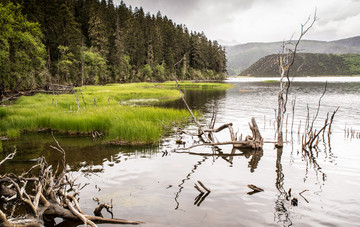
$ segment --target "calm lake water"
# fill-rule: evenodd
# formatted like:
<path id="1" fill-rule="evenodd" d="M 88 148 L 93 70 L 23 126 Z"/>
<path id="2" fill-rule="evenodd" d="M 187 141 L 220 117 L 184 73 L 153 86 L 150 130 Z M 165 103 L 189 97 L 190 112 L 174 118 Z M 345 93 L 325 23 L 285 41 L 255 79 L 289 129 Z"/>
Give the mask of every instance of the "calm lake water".
<path id="1" fill-rule="evenodd" d="M 156 147 L 131 147 L 103 145 L 93 142 L 91 137 L 74 138 L 70 136 L 56 135 L 60 143 L 67 152 L 67 160 L 72 177 L 79 177 L 78 182 L 89 183 L 81 192 L 80 203 L 86 213 L 91 214 L 97 204 L 92 198 L 96 197 L 102 202 L 114 202 L 114 217 L 147 222 L 143 226 L 359 226 L 360 220 L 360 139 L 347 137 L 344 131 L 347 128 L 360 132 L 360 78 L 301 78 L 294 81 L 289 97 L 287 133 L 284 137 L 288 141 L 282 150 L 275 149 L 273 143 L 266 143 L 262 151 L 245 152 L 237 151 L 234 157 L 225 156 L 232 151 L 231 146 L 223 146 L 213 151 L 211 147 L 202 147 L 191 150 L 201 155 L 170 152 L 175 148 L 184 146 L 175 144 L 175 140 L 181 138 L 175 134 L 168 136 Z M 279 86 L 278 82 L 270 82 L 273 78 L 259 79 L 230 79 L 226 82 L 236 85 L 232 89 L 225 91 L 185 91 L 190 107 L 204 112 L 204 122 L 210 120 L 213 109 L 217 112 L 217 126 L 232 122 L 234 129 L 245 136 L 251 134 L 248 125 L 251 117 L 255 117 L 261 133 L 266 141 L 274 141 L 274 109 L 277 103 L 277 91 Z M 17 141 L 4 141 L 1 159 L 17 145 L 18 153 L 15 159 L 2 166 L 1 172 L 26 169 L 35 163 L 37 157 L 44 155 L 50 163 L 56 163 L 61 156 L 48 146 L 53 143 L 50 135 L 46 133 L 27 134 Z M 327 112 L 331 113 L 339 106 L 332 127 L 332 134 L 330 144 L 327 138 L 319 143 L 319 150 L 310 157 L 301 150 L 300 137 L 303 130 L 308 106 L 311 117 L 315 115 L 319 98 L 325 89 L 325 81 L 328 81 L 326 92 L 321 101 L 321 108 L 315 126 L 319 130 L 323 125 Z M 212 190 L 210 194 L 200 196 L 194 185 L 199 180 Z M 219 141 L 230 141 L 228 131 L 215 135 Z M 190 146 L 197 137 L 183 136 L 186 146 Z M 292 111 L 291 103 L 296 99 L 293 129 L 291 134 Z M 263 189 L 263 192 L 253 193 L 247 184 L 252 184 Z M 170 107 L 182 108 L 182 103 L 178 101 L 166 105 Z M 297 206 L 291 205 L 291 198 L 296 198 L 298 202 Z M 290 188 L 292 197 L 288 200 L 286 195 Z M 194 126 L 190 125 L 185 129 L 194 130 Z M 169 151 L 169 155 L 162 155 L 165 150 Z M 206 155 L 214 152 L 221 155 Z M 104 211 L 104 216 L 110 216 Z"/>

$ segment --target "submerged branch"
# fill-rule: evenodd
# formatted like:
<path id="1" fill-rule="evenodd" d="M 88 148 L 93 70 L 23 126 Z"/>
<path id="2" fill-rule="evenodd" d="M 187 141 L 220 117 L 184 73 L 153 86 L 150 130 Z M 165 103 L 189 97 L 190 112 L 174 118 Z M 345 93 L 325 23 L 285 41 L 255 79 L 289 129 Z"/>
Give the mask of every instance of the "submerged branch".
<path id="1" fill-rule="evenodd" d="M 4 158 L 1 162 L 0 160 L 0 165 L 2 165 L 5 161 L 13 159 L 17 151 L 16 147 L 14 147 L 14 152 L 11 153 L 5 157 L 5 160 Z"/>

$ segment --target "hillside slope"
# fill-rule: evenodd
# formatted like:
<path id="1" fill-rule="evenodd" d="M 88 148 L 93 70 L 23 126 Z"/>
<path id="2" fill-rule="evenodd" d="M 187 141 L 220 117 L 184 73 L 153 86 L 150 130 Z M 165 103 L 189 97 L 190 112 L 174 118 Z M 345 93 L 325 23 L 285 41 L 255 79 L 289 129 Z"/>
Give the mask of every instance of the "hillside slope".
<path id="1" fill-rule="evenodd" d="M 360 74 L 360 55 L 354 54 L 345 54 L 341 55 L 335 54 L 323 54 L 303 53 L 299 53 L 296 57 L 294 64 L 290 73 L 292 75 L 296 74 L 298 76 L 314 76 L 337 75 L 356 75 Z M 243 76 L 270 77 L 279 76 L 279 54 L 273 54 L 262 58 L 245 70 L 239 75 Z"/>
<path id="2" fill-rule="evenodd" d="M 244 70 L 261 58 L 268 55 L 280 53 L 282 42 L 273 42 L 269 43 L 252 43 L 244 44 L 233 46 L 227 46 L 226 48 L 228 64 L 227 65 L 227 70 L 229 75 L 236 75 Z M 300 42 L 299 48 L 299 52 L 308 53 L 315 53 L 338 54 L 345 54 L 349 53 L 360 54 L 360 36 L 328 42 L 324 41 L 320 41 L 304 40 Z"/>

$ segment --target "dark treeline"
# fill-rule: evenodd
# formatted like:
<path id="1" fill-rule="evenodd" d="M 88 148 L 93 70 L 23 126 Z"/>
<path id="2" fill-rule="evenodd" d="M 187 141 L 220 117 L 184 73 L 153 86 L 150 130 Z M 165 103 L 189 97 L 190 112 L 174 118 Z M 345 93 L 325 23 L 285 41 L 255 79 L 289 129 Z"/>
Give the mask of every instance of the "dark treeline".
<path id="1" fill-rule="evenodd" d="M 0 52 L 1 69 L 0 82 L 1 92 L 28 89 L 41 86 L 46 82 L 76 85 L 147 81 L 160 81 L 171 80 L 175 65 L 179 60 L 184 59 L 176 68 L 176 74 L 179 79 L 223 79 L 226 68 L 225 49 L 215 41 L 210 41 L 203 33 L 191 32 L 183 25 L 178 25 L 159 12 L 155 15 L 146 12 L 141 8 L 133 8 L 127 6 L 122 2 L 115 6 L 112 0 L 105 1 L 93 0 L 4 0 L 0 4 L 1 15 Z"/>

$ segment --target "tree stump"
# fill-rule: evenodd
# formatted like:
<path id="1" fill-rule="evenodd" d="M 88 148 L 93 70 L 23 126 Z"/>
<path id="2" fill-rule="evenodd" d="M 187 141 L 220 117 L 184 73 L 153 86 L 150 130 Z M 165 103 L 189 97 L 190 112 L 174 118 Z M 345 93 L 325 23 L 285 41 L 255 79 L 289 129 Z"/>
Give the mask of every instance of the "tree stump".
<path id="1" fill-rule="evenodd" d="M 233 145 L 234 148 L 245 148 L 257 150 L 261 150 L 263 146 L 263 139 L 260 132 L 257 124 L 254 117 L 251 119 L 251 123 L 249 123 L 249 126 L 252 132 L 252 136 L 247 136 L 244 141 L 240 141 L 244 143 L 242 143 Z"/>

